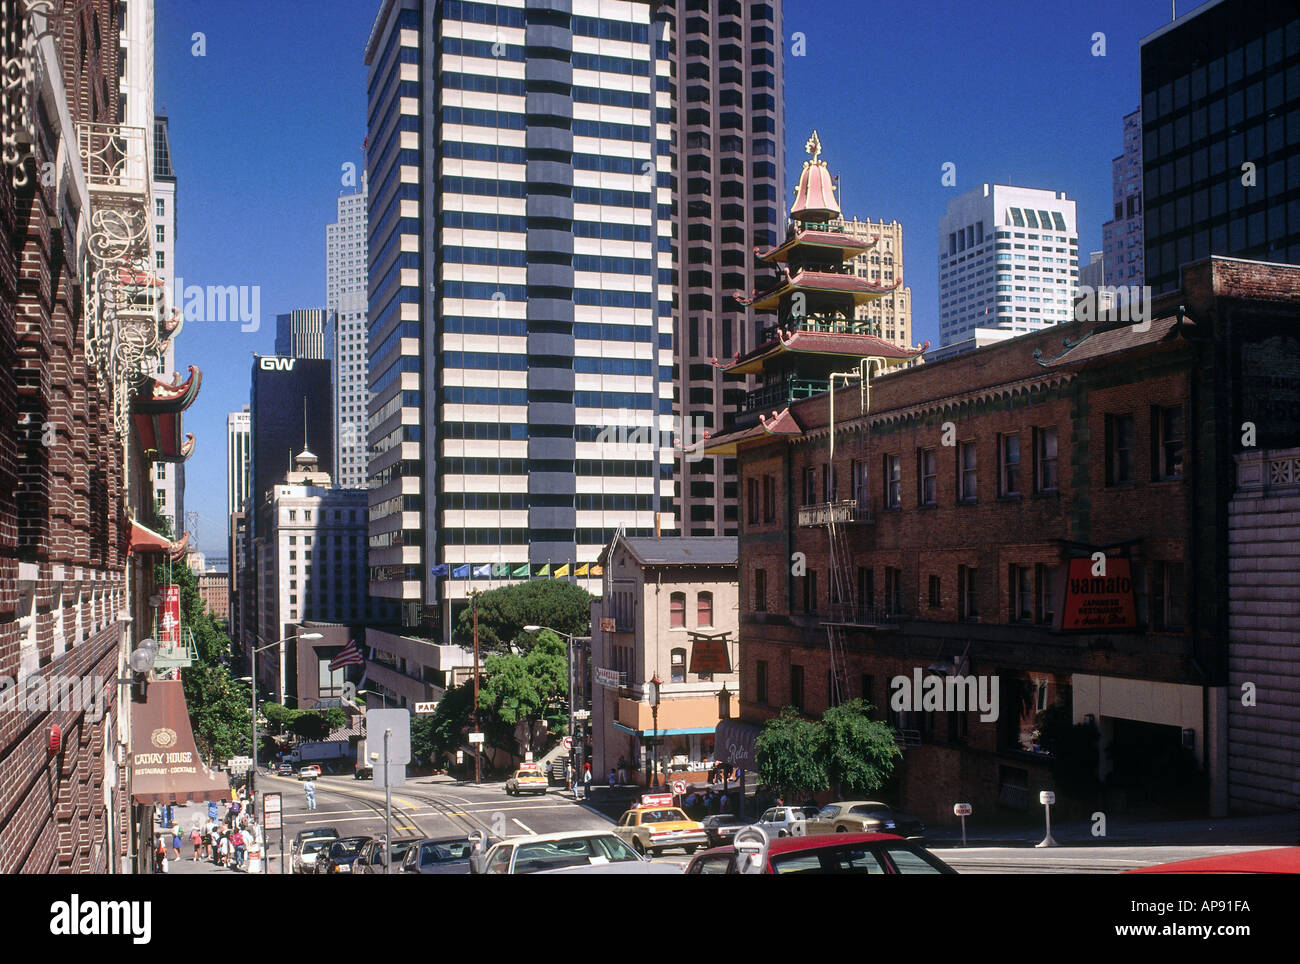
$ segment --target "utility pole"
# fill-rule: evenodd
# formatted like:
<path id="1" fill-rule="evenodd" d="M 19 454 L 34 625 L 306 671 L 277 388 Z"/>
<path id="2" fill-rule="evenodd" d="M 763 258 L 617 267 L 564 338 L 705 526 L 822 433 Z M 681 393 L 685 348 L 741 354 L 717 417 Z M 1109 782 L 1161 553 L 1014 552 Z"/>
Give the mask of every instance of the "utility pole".
<path id="1" fill-rule="evenodd" d="M 391 871 L 391 841 L 392 837 L 391 790 L 392 781 L 391 777 L 390 748 L 392 729 L 386 727 L 384 735 L 385 796 L 385 822 L 386 826 L 385 841 L 385 868 L 384 872 L 387 876 Z"/>
<path id="2" fill-rule="evenodd" d="M 472 595 L 473 658 L 474 662 L 474 732 L 479 733 L 479 660 L 479 646 L 477 604 L 477 590 Z M 481 782 L 481 743 L 475 743 L 475 782 L 477 787 Z"/>

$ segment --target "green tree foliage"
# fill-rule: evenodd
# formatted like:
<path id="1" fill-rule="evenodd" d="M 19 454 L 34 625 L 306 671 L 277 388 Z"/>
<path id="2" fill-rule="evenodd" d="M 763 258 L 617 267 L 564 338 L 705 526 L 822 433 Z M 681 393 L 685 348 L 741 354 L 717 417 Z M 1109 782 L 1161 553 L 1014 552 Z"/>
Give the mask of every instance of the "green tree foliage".
<path id="1" fill-rule="evenodd" d="M 545 718 L 553 731 L 562 733 L 567 714 L 568 676 L 566 643 L 553 633 L 541 632 L 534 646 L 526 653 L 494 653 L 488 656 L 484 666 L 484 678 L 480 685 L 479 709 L 506 727 L 512 728 L 522 723 L 528 727 L 528 749 L 533 749 L 537 723 Z"/>
<path id="2" fill-rule="evenodd" d="M 902 753 L 894 738 L 894 730 L 887 724 L 869 719 L 873 707 L 864 700 L 855 699 L 827 709 L 822 716 L 820 756 L 828 782 L 846 794 L 871 794 L 886 783 Z"/>
<path id="3" fill-rule="evenodd" d="M 505 586 L 478 594 L 477 601 L 480 647 L 485 652 L 526 652 L 535 645 L 535 637 L 522 629 L 526 625 L 546 626 L 577 637 L 590 634 L 590 606 L 594 597 L 579 586 L 564 580 L 538 579 Z M 462 645 L 471 645 L 472 639 L 473 605 L 460 612 L 455 630 L 455 640 Z"/>
<path id="4" fill-rule="evenodd" d="M 473 704 L 473 680 L 459 686 L 446 689 L 432 715 L 417 717 L 412 723 L 412 753 L 423 759 L 439 759 L 448 755 L 452 755 L 465 744 L 465 735 L 470 727 Z"/>
<path id="5" fill-rule="evenodd" d="M 806 720 L 793 707 L 786 707 L 780 715 L 767 721 L 755 744 L 760 778 L 767 786 L 775 788 L 784 796 L 791 798 L 807 796 L 826 788 L 829 784 L 821 753 L 822 731 L 819 724 Z"/>

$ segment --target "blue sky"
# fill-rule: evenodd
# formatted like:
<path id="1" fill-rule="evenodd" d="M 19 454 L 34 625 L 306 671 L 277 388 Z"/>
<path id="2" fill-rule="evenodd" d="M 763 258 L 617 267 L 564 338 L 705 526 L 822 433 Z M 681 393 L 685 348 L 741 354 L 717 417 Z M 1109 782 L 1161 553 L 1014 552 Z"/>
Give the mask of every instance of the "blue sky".
<path id="1" fill-rule="evenodd" d="M 1101 246 L 1101 227 L 1110 210 L 1110 161 L 1121 150 L 1122 116 L 1138 106 L 1138 42 L 1171 18 L 1167 0 L 1103 0 L 1089 4 L 1005 0 L 882 4 L 860 0 L 786 0 L 786 180 L 795 178 L 809 131 L 819 129 L 825 159 L 840 177 L 845 215 L 903 222 L 905 283 L 912 288 L 915 338 L 937 342 L 937 224 L 949 199 L 986 181 L 1061 190 L 1078 203 L 1081 258 Z M 365 123 L 364 44 L 380 0 L 321 0 L 311 3 L 226 1 L 217 4 L 157 0 L 156 93 L 158 111 L 170 117 L 172 156 L 178 179 L 177 273 L 187 284 L 260 286 L 261 327 L 248 333 L 232 322 L 190 323 L 177 342 L 177 367 L 198 363 L 204 370 L 204 388 L 186 420 L 199 445 L 187 468 L 186 507 L 199 513 L 199 545 L 210 556 L 226 556 L 225 415 L 247 403 L 252 353 L 273 351 L 275 313 L 325 304 L 324 226 L 334 219 L 344 163 L 361 164 Z M 956 188 L 939 183 L 944 162 L 956 164 Z M 791 56 L 791 36 L 804 34 L 805 55 Z M 1105 34 L 1106 57 L 1092 56 L 1095 33 Z M 195 32 L 203 33 L 204 56 L 194 56 Z"/>

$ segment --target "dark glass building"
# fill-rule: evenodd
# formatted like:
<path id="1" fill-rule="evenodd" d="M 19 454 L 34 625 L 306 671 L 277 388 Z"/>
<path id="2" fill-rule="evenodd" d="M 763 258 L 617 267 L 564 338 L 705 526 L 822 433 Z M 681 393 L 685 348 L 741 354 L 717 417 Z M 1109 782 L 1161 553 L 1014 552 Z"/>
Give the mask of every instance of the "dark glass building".
<path id="1" fill-rule="evenodd" d="M 1261 3 L 1254 0 L 1222 0 L 1204 5 L 1145 38 L 1141 46 L 1141 71 L 1146 281 L 1157 294 L 1177 287 L 1179 266 L 1215 254 L 1276 262 L 1300 263 L 1300 7 L 1293 3 Z"/>
<path id="2" fill-rule="evenodd" d="M 254 356 L 250 392 L 251 438 L 249 475 L 253 483 L 249 493 L 255 508 L 249 523 L 256 530 L 259 526 L 259 513 L 268 490 L 282 480 L 291 466 L 291 457 L 301 452 L 305 444 L 317 457 L 320 470 L 334 476 L 333 412 L 331 403 L 331 364 L 328 360 L 270 356 Z"/>

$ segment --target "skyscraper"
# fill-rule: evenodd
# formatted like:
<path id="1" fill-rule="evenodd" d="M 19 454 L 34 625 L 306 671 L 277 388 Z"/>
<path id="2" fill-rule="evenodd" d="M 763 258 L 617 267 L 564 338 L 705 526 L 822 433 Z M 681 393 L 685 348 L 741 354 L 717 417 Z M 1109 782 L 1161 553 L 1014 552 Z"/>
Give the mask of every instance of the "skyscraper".
<path id="1" fill-rule="evenodd" d="M 1078 257 L 1075 203 L 1060 192 L 986 183 L 951 200 L 939 226 L 939 297 L 940 347 L 975 337 L 975 329 L 996 328 L 1022 333 L 1070 320 L 1073 296 L 1078 284 Z"/>
<path id="2" fill-rule="evenodd" d="M 1125 116 L 1123 124 L 1123 153 L 1112 160 L 1113 219 L 1103 224 L 1103 253 L 1105 284 L 1115 286 L 1142 286 L 1144 282 L 1144 249 L 1142 161 L 1142 116 L 1140 109 Z"/>
<path id="3" fill-rule="evenodd" d="M 268 521 L 266 515 L 268 493 L 293 467 L 293 457 L 307 447 L 318 456 L 317 469 L 329 475 L 334 450 L 332 407 L 320 403 L 330 393 L 330 364 L 327 360 L 274 356 L 254 356 L 251 376 L 250 405 L 249 529 L 252 537 L 263 536 Z"/>
<path id="4" fill-rule="evenodd" d="M 678 379 L 675 409 L 683 433 L 716 432 L 743 403 L 753 377 L 724 373 L 713 361 L 723 363 L 759 344 L 759 333 L 776 319 L 770 311 L 747 314 L 735 299 L 767 284 L 768 268 L 754 265 L 753 248 L 773 246 L 784 229 L 784 110 L 783 15 L 781 2 L 656 0 L 656 135 L 658 154 L 672 159 L 672 167 L 658 174 L 660 314 L 673 314 L 673 357 Z M 734 456 L 697 457 L 678 461 L 679 527 L 684 535 L 731 536 L 738 532 L 738 499 Z"/>
<path id="5" fill-rule="evenodd" d="M 1256 3 L 1245 0 L 1220 0 L 1202 5 L 1143 39 L 1141 46 L 1142 163 L 1145 207 L 1145 279 L 1156 294 L 1178 287 L 1180 266 L 1213 253 L 1273 262 L 1300 263 L 1300 59 L 1300 19 L 1293 4 Z"/>
<path id="6" fill-rule="evenodd" d="M 366 179 L 363 171 L 361 191 L 340 195 L 337 200 L 337 221 L 326 226 L 326 297 L 328 356 L 333 364 L 333 398 L 335 422 L 335 484 L 349 488 L 362 488 L 366 482 L 366 423 L 369 392 L 367 385 L 367 248 Z"/>
<path id="7" fill-rule="evenodd" d="M 275 350 L 277 356 L 310 359 L 323 359 L 328 357 L 325 335 L 325 311 L 321 309 L 296 309 L 288 313 L 276 315 L 276 329 Z"/>
<path id="8" fill-rule="evenodd" d="M 871 250 L 854 258 L 853 269 L 857 276 L 887 287 L 897 286 L 892 293 L 857 306 L 856 317 L 870 323 L 869 333 L 898 346 L 911 349 L 912 343 L 911 289 L 903 285 L 903 228 L 897 220 L 882 222 L 855 219 L 849 221 L 841 219 L 834 223 L 843 229 L 844 234 L 871 242 Z"/>
<path id="9" fill-rule="evenodd" d="M 228 413 L 227 420 L 227 513 L 231 514 L 240 511 L 249 494 L 250 446 L 250 407 L 245 405 L 242 411 Z"/>
<path id="10" fill-rule="evenodd" d="M 662 496 L 657 480 L 672 477 L 670 448 L 653 434 L 658 414 L 672 415 L 672 369 L 657 352 L 671 344 L 671 319 L 657 295 L 655 171 L 660 170 L 652 111 L 652 78 L 657 74 L 649 4 L 592 0 L 532 5 L 384 0 L 365 50 L 369 74 L 369 371 L 370 593 L 402 602 L 405 623 L 440 622 L 446 634 L 469 589 L 530 575 L 590 576 L 589 565 L 616 530 L 652 535 Z"/>

